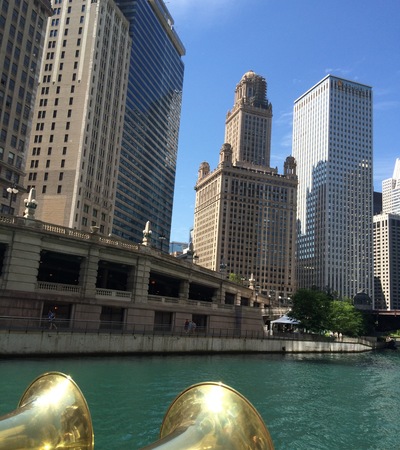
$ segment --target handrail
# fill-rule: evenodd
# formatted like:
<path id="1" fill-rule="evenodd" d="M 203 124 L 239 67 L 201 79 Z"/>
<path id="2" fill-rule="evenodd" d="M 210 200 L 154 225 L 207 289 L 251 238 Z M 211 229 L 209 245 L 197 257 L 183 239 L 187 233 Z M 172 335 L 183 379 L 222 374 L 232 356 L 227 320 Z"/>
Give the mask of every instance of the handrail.
<path id="1" fill-rule="evenodd" d="M 232 338 L 236 339 L 279 340 L 283 338 L 287 340 L 300 340 L 328 342 L 356 343 L 373 346 L 373 338 L 367 337 L 352 338 L 344 336 L 340 342 L 329 337 L 314 334 L 300 333 L 276 333 L 273 335 L 267 334 L 261 326 L 261 330 L 247 330 L 243 331 L 231 328 L 214 328 L 197 326 L 195 331 L 187 332 L 183 326 L 176 326 L 168 324 L 140 325 L 133 325 L 115 321 L 100 321 L 82 320 L 56 319 L 55 323 L 55 327 L 50 328 L 50 323 L 47 317 L 36 318 L 32 317 L 6 316 L 0 316 L 0 333 L 9 332 L 41 333 L 50 331 L 56 333 L 94 333 L 98 334 L 107 333 L 107 334 L 114 333 L 126 335 L 180 336 L 195 337 Z"/>

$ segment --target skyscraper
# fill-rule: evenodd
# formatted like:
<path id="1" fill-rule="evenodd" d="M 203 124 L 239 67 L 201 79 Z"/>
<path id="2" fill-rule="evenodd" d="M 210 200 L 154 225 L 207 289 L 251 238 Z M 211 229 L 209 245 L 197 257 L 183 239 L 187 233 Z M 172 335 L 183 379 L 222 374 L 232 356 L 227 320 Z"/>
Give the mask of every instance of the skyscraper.
<path id="1" fill-rule="evenodd" d="M 270 168 L 270 148 L 272 113 L 272 106 L 266 97 L 267 85 L 264 78 L 250 71 L 243 76 L 236 88 L 233 109 L 227 114 L 225 136 L 226 143 L 221 148 L 218 168 L 212 172 L 207 162 L 201 163 L 196 184 L 196 197 L 193 245 L 198 264 L 214 270 L 234 275 L 247 283 L 252 280 L 257 289 L 278 302 L 279 298 L 287 300 L 295 290 L 295 225 L 297 180 L 295 163 L 292 157 L 287 158 L 284 165 L 284 175 L 279 175 L 276 169 Z"/>
<path id="2" fill-rule="evenodd" d="M 328 75 L 295 101 L 293 125 L 293 155 L 296 161 L 299 180 L 297 203 L 297 279 L 299 287 L 307 288 L 316 287 L 337 292 L 340 296 L 351 297 L 363 291 L 373 299 L 373 242 L 372 238 L 373 196 L 372 165 L 373 154 L 372 131 L 372 89 L 368 86 Z"/>
<path id="3" fill-rule="evenodd" d="M 55 3 L 54 14 L 49 22 L 40 74 L 40 85 L 36 101 L 27 168 L 27 188 L 35 187 L 38 204 L 36 219 L 72 228 L 87 230 L 95 226 L 103 233 L 110 233 L 114 212 L 118 171 L 120 166 L 121 141 L 124 117 L 130 49 L 131 43 L 128 32 L 129 23 L 112 1 L 102 0 L 96 2 L 82 1 Z"/>
<path id="4" fill-rule="evenodd" d="M 374 307 L 377 309 L 400 309 L 400 215 L 387 213 L 383 213 L 374 216 L 373 220 L 374 242 L 374 292 L 375 298 Z"/>
<path id="5" fill-rule="evenodd" d="M 52 13 L 50 1 L 46 0 L 16 1 L 1 1 L 0 8 L 0 110 L 0 188 L 2 192 L 0 207 L 0 213 L 13 213 L 17 211 L 24 192 L 24 170 L 27 156 L 29 136 L 31 129 L 32 113 L 38 82 L 39 64 L 43 51 L 43 45 L 46 29 L 47 19 Z"/>
<path id="6" fill-rule="evenodd" d="M 382 213 L 375 215 L 373 223 L 374 237 L 374 252 L 375 306 L 378 309 L 400 309 L 400 158 L 396 159 L 392 178 L 383 180 L 382 185 Z"/>
<path id="7" fill-rule="evenodd" d="M 227 114 L 225 130 L 225 142 L 230 144 L 232 149 L 232 159 L 235 164 L 245 163 L 252 165 L 263 166 L 269 168 L 270 163 L 272 118 L 272 105 L 267 98 L 267 85 L 264 78 L 256 75 L 253 71 L 248 71 L 242 78 L 236 87 L 234 99 L 234 105 L 231 111 Z"/>
<path id="8" fill-rule="evenodd" d="M 183 81 L 183 47 L 173 28 L 173 21 L 162 0 L 102 0 L 95 2 L 79 1 L 61 3 L 52 20 L 46 42 L 48 50 L 42 65 L 42 83 L 36 107 L 35 134 L 31 140 L 32 153 L 28 166 L 28 185 L 36 187 L 38 206 L 36 215 L 38 219 L 84 230 L 95 227 L 105 234 L 112 234 L 138 242 L 142 241 L 144 225 L 150 220 L 154 239 L 164 236 L 168 237 L 170 232 Z"/>
<path id="9" fill-rule="evenodd" d="M 117 0 L 117 4 L 130 22 L 129 33 L 132 40 L 132 49 L 130 57 L 127 102 L 126 102 L 120 165 L 118 173 L 117 191 L 113 224 L 113 234 L 138 242 L 142 240 L 144 227 L 147 221 L 151 222 L 152 238 L 155 242 L 164 236 L 169 241 L 171 225 L 182 95 L 184 67 L 182 57 L 185 53 L 184 47 L 174 29 L 174 22 L 162 0 Z"/>
<path id="10" fill-rule="evenodd" d="M 395 164 L 394 170 L 392 178 L 384 180 L 382 183 L 382 199 L 383 213 L 400 214 L 400 158 L 397 158 Z"/>

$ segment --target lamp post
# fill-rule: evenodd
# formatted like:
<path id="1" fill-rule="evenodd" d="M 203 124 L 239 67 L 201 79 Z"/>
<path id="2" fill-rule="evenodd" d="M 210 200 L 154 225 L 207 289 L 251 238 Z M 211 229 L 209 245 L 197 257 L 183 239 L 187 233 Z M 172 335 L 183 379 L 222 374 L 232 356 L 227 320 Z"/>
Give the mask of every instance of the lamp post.
<path id="1" fill-rule="evenodd" d="M 9 208 L 9 214 L 12 214 L 11 206 L 12 204 L 13 196 L 19 193 L 18 189 L 14 186 L 16 185 L 14 183 L 13 185 L 8 188 L 7 187 L 7 191 L 10 195 Z"/>
<path id="2" fill-rule="evenodd" d="M 163 242 L 167 239 L 165 235 L 163 234 L 162 233 L 159 237 L 160 243 L 160 248 L 162 254 L 163 252 Z"/>

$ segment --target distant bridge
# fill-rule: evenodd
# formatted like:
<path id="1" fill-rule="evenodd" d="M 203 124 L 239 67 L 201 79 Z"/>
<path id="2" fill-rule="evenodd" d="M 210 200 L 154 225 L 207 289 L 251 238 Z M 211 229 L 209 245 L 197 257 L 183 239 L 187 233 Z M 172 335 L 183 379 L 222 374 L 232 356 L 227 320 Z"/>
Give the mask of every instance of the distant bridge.
<path id="1" fill-rule="evenodd" d="M 370 312 L 374 317 L 376 331 L 381 332 L 385 332 L 392 331 L 400 329 L 400 310 L 374 310 Z"/>

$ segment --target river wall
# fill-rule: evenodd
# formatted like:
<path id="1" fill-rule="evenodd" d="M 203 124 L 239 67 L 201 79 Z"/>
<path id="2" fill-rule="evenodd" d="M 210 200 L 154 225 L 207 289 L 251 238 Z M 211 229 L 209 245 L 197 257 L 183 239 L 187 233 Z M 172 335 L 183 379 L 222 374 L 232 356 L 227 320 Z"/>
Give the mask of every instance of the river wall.
<path id="1" fill-rule="evenodd" d="M 1 331 L 0 336 L 0 356 L 5 357 L 31 355 L 72 355 L 139 354 L 220 353 L 301 353 L 305 352 L 326 353 L 364 352 L 378 349 L 380 344 L 373 340 L 344 338 L 343 341 L 321 341 L 267 337 L 263 339 L 207 337 L 195 336 L 139 335 L 106 333 L 88 333 L 45 331 L 38 333 L 7 331 Z"/>

